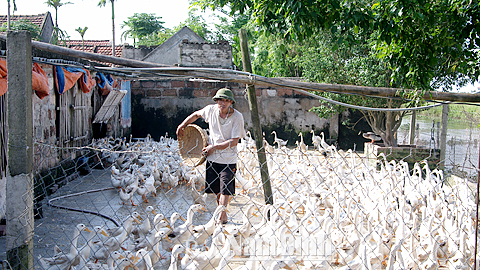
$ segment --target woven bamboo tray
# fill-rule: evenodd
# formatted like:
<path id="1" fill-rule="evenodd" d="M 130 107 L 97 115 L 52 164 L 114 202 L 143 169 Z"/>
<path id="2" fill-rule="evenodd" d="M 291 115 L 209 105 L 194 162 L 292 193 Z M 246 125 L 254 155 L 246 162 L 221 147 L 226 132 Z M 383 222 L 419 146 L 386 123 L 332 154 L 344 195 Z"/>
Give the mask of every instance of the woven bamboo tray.
<path id="1" fill-rule="evenodd" d="M 203 154 L 202 149 L 207 146 L 208 139 L 208 135 L 202 128 L 197 125 L 193 124 L 188 124 L 184 129 L 184 135 L 178 139 L 179 147 L 179 153 L 184 162 L 187 166 L 191 166 L 195 167 L 200 165 L 204 162 L 206 158 Z"/>

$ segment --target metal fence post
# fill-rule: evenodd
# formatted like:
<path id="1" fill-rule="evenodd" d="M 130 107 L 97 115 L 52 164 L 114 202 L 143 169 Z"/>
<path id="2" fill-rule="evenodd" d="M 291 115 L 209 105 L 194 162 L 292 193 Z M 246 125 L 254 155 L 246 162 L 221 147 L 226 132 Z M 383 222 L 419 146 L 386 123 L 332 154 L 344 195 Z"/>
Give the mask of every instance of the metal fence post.
<path id="1" fill-rule="evenodd" d="M 8 136 L 8 165 L 6 193 L 6 233 L 7 259 L 13 269 L 33 269 L 33 240 L 34 226 L 33 203 L 33 127 L 32 88 L 32 54 L 31 37 L 29 31 L 8 31 L 7 36 L 7 54 L 8 86 L 7 96 L 8 102 L 8 123 L 9 127 Z"/>

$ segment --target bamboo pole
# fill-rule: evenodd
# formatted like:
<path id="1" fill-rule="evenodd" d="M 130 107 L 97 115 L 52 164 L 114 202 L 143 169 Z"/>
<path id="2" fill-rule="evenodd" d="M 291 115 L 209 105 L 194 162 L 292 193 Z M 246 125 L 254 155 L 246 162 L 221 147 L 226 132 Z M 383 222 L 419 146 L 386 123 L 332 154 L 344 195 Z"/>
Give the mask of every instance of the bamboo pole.
<path id="1" fill-rule="evenodd" d="M 191 68 L 174 67 L 167 65 L 117 57 L 92 53 L 71 49 L 64 47 L 36 41 L 32 41 L 32 47 L 42 50 L 78 58 L 110 63 L 122 66 L 138 68 L 159 68 L 149 71 L 161 74 L 184 75 L 199 78 L 214 79 L 259 86 L 274 87 L 281 87 L 323 92 L 336 92 L 342 94 L 355 94 L 378 97 L 398 97 L 397 93 L 414 91 L 411 89 L 404 89 L 380 87 L 371 87 L 350 85 L 332 84 L 317 83 L 296 81 L 288 79 L 263 77 L 252 74 L 244 74 L 240 75 L 231 70 L 213 69 L 209 70 L 205 68 L 201 69 Z M 424 94 L 422 98 L 426 100 L 448 101 L 455 102 L 469 102 L 480 103 L 480 94 L 458 93 L 432 91 Z M 6 35 L 0 35 L 0 40 L 6 40 Z"/>
<path id="2" fill-rule="evenodd" d="M 253 126 L 253 134 L 254 134 L 257 151 L 257 154 L 259 162 L 262 181 L 263 186 L 265 203 L 268 204 L 273 204 L 273 198 L 269 176 L 268 168 L 266 160 L 265 149 L 263 145 L 263 141 L 262 130 L 259 117 L 257 103 L 255 87 L 251 84 L 247 84 L 247 90 L 249 106 L 251 111 L 251 118 Z M 246 33 L 246 29 L 240 29 L 239 32 L 240 44 L 244 71 L 252 73 L 250 57 L 248 47 L 248 42 Z"/>

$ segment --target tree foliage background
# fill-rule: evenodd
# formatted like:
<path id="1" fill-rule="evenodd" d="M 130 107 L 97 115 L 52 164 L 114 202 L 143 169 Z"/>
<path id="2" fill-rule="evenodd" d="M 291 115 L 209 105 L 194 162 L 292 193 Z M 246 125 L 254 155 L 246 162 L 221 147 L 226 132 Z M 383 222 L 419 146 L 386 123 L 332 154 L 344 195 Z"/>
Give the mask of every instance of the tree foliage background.
<path id="1" fill-rule="evenodd" d="M 239 14 L 251 14 L 250 23 L 256 27 L 249 28 L 253 36 L 251 44 L 254 57 L 253 64 L 255 73 L 267 76 L 300 76 L 315 82 L 403 88 L 412 90 L 399 92 L 399 99 L 378 99 L 332 93 L 322 95 L 351 104 L 382 108 L 393 108 L 418 105 L 422 102 L 419 98 L 426 92 L 441 86 L 445 89 L 450 89 L 452 85 L 460 85 L 477 80 L 480 73 L 478 52 L 480 41 L 478 34 L 480 29 L 478 1 L 452 0 L 396 0 L 374 1 L 303 0 L 295 1 L 263 0 L 199 0 L 194 3 L 204 9 L 227 9 L 233 18 Z M 396 132 L 405 113 L 361 111 L 374 132 L 381 135 L 386 145 L 396 146 Z M 325 104 L 314 109 L 321 117 L 345 108 L 340 107 Z"/>

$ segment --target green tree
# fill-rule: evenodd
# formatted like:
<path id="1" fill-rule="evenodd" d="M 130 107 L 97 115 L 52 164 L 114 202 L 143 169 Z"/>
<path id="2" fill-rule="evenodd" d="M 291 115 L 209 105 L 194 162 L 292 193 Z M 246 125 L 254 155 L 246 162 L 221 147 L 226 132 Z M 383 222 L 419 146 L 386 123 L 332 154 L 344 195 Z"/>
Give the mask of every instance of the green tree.
<path id="1" fill-rule="evenodd" d="M 244 28 L 248 30 L 247 32 L 248 38 L 252 43 L 255 43 L 258 37 L 258 33 L 256 30 L 255 26 L 250 23 L 250 16 L 249 12 L 244 14 L 233 14 L 232 16 L 228 16 L 216 15 L 218 20 L 221 21 L 217 24 L 215 24 L 213 35 L 215 40 L 225 40 L 229 42 L 232 46 L 232 50 L 233 60 L 234 64 L 238 67 L 242 67 L 242 60 L 239 37 L 238 34 L 239 29 Z M 255 54 L 255 47 L 251 46 L 251 53 Z M 227 14 L 222 9 L 221 14 Z"/>
<path id="2" fill-rule="evenodd" d="M 377 57 L 372 49 L 371 41 L 366 41 L 362 43 L 346 44 L 336 44 L 328 33 L 315 35 L 303 42 L 299 48 L 295 48 L 293 58 L 289 63 L 296 63 L 304 78 L 310 81 L 316 82 L 379 87 L 399 87 L 390 80 L 391 72 L 384 60 Z M 406 112 L 388 111 L 374 111 L 360 110 L 367 122 L 375 133 L 380 135 L 387 146 L 397 146 L 396 133 Z M 397 108 L 401 106 L 408 106 L 408 102 L 402 99 L 389 99 L 331 93 L 315 93 L 327 98 L 359 106 L 382 108 Z M 322 117 L 326 117 L 333 113 L 339 113 L 347 108 L 322 101 L 319 107 L 311 109 Z"/>
<path id="3" fill-rule="evenodd" d="M 159 31 L 147 36 L 141 40 L 139 40 L 138 45 L 147 46 L 157 46 L 161 44 L 173 35 L 176 33 L 171 29 L 167 28 L 163 28 L 163 29 Z"/>
<path id="4" fill-rule="evenodd" d="M 35 40 L 39 40 L 40 36 L 40 28 L 36 25 L 29 21 L 24 19 L 16 21 L 12 21 L 10 27 L 11 30 L 26 30 L 30 32 L 31 36 L 31 38 Z M 8 30 L 8 26 L 5 22 L 0 28 L 0 32 L 4 32 Z"/>
<path id="5" fill-rule="evenodd" d="M 81 35 L 82 43 L 82 50 L 84 50 L 84 37 L 85 33 L 88 29 L 88 28 L 86 25 L 83 29 L 80 27 L 79 27 L 76 29 L 74 30 L 76 31 Z"/>
<path id="6" fill-rule="evenodd" d="M 447 76 L 443 83 L 450 83 L 452 77 L 466 76 L 472 81 L 480 75 L 478 50 L 480 42 L 480 10 L 478 1 L 462 0 L 422 0 L 402 1 L 394 0 L 378 1 L 300 0 L 287 2 L 279 0 L 198 0 L 194 4 L 204 8 L 217 8 L 229 5 L 232 14 L 250 12 L 255 23 L 270 33 L 279 34 L 288 39 L 302 39 L 313 35 L 321 30 L 334 34 L 339 33 L 337 42 L 352 42 L 373 37 L 375 41 L 374 45 L 377 55 L 387 60 L 392 70 L 391 77 L 404 87 L 430 90 L 432 81 Z"/>
<path id="7" fill-rule="evenodd" d="M 53 40 L 52 38 L 54 44 L 58 44 L 59 39 L 60 40 L 65 40 L 67 36 L 67 34 L 62 30 L 58 27 L 58 9 L 63 6 L 69 4 L 73 4 L 70 2 L 66 2 L 62 3 L 62 0 L 48 0 L 45 2 L 49 7 L 53 7 L 55 10 L 55 24 L 53 36 Z"/>
<path id="8" fill-rule="evenodd" d="M 264 69 L 283 73 L 280 67 L 284 67 L 285 71 L 290 70 L 292 62 L 287 59 L 283 60 L 284 64 L 276 64 L 272 59 L 281 60 L 282 55 L 294 57 L 295 54 L 306 63 L 313 61 L 319 61 L 320 53 L 312 55 L 308 58 L 302 58 L 306 51 L 297 52 L 290 44 L 283 44 L 287 41 L 304 41 L 319 34 L 330 34 L 334 53 L 340 45 L 351 46 L 364 43 L 370 55 L 369 59 L 379 59 L 388 76 L 384 81 L 387 86 L 420 90 L 409 92 L 405 96 L 414 99 L 438 85 L 442 85 L 447 89 L 460 78 L 465 82 L 471 82 L 480 76 L 478 48 L 480 43 L 478 35 L 479 13 L 478 1 L 456 0 L 424 0 L 402 1 L 393 0 L 379 1 L 347 1 L 329 0 L 325 1 L 313 0 L 286 1 L 272 0 L 215 0 L 211 1 L 199 0 L 195 4 L 205 8 L 216 8 L 228 6 L 233 14 L 252 13 L 252 19 L 261 30 L 276 36 L 272 43 L 268 44 L 263 48 L 257 45 L 256 60 L 273 66 Z M 376 132 L 383 126 L 387 133 L 383 139 L 387 145 L 396 145 L 395 135 L 396 120 L 402 116 L 391 113 L 384 113 L 372 128 Z M 322 82 L 332 78 L 331 83 L 342 83 L 342 77 L 315 76 L 311 65 L 302 67 L 298 61 L 296 68 L 301 67 L 298 72 L 304 76 L 312 75 L 311 80 Z M 397 107 L 404 102 L 383 100 L 384 106 Z M 329 67 L 329 61 L 323 61 L 324 67 Z M 353 84 L 360 85 L 360 80 Z"/>
<path id="9" fill-rule="evenodd" d="M 192 30 L 207 41 L 214 41 L 212 35 L 212 33 L 208 26 L 208 25 L 202 15 L 195 15 L 196 9 L 190 9 L 188 13 L 188 18 L 177 26 L 173 28 L 173 31 L 176 32 L 180 30 L 182 28 L 186 26 Z"/>
<path id="10" fill-rule="evenodd" d="M 116 57 L 115 52 L 115 14 L 114 1 L 116 0 L 108 0 L 111 4 L 112 23 L 112 55 Z M 100 0 L 98 4 L 99 7 L 105 7 L 107 0 Z"/>
<path id="11" fill-rule="evenodd" d="M 186 21 L 179 24 L 171 29 L 167 28 L 163 28 L 159 31 L 151 34 L 139 40 L 138 45 L 149 46 L 156 46 L 161 44 L 173 35 L 182 28 L 186 26 L 193 30 L 196 33 L 203 38 L 208 41 L 212 41 L 213 38 L 212 33 L 207 24 L 202 16 L 198 16 L 194 14 L 194 11 L 190 10 L 189 12 L 189 16 Z"/>
<path id="12" fill-rule="evenodd" d="M 136 45 L 136 40 L 141 40 L 152 34 L 159 32 L 163 27 L 164 22 L 159 20 L 163 17 L 158 17 L 153 14 L 141 13 L 135 13 L 134 15 L 128 18 L 128 20 L 123 22 L 122 28 L 127 27 L 129 28 L 122 33 L 122 37 L 126 39 L 128 37 L 133 38 L 134 46 Z"/>

